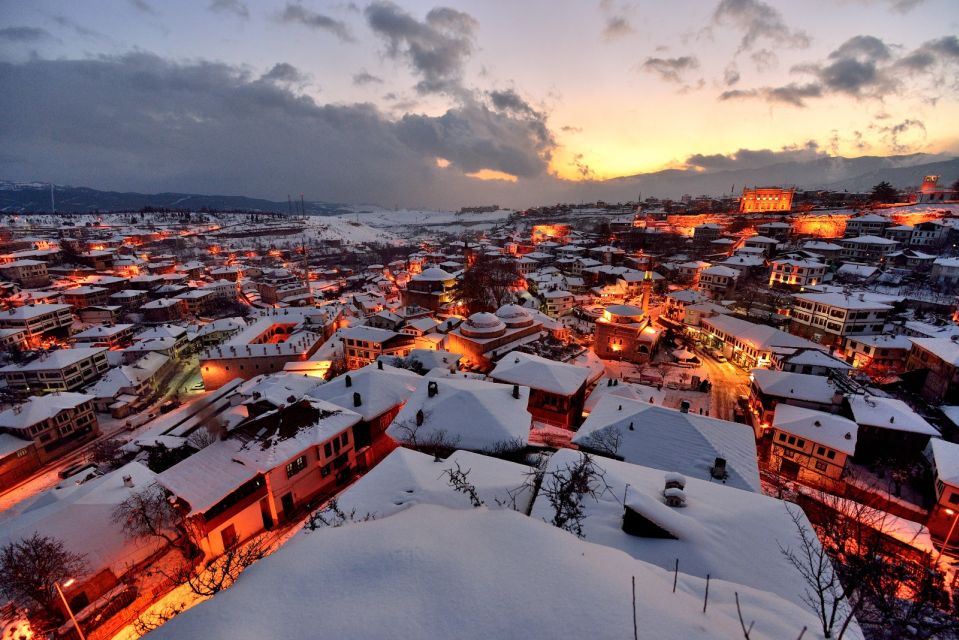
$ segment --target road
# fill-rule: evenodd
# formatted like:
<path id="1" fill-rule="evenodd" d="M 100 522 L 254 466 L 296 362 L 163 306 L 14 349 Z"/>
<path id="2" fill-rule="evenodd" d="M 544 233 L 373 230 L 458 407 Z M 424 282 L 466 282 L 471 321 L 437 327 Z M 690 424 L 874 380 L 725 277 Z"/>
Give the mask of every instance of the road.
<path id="1" fill-rule="evenodd" d="M 727 420 L 734 420 L 734 410 L 738 397 L 749 393 L 749 382 L 748 373 L 729 363 L 719 363 L 700 351 L 699 356 L 702 361 L 702 367 L 705 371 L 708 379 L 712 384 L 709 409 L 709 416 Z"/>
<path id="2" fill-rule="evenodd" d="M 124 419 L 116 419 L 104 414 L 98 414 L 98 421 L 102 435 L 42 467 L 35 474 L 14 486 L 0 491 L 0 514 L 18 502 L 54 487 L 62 481 L 59 472 L 77 463 L 86 462 L 89 458 L 91 450 L 96 442 L 112 438 L 122 433 L 127 439 L 135 437 L 138 430 L 152 420 L 150 414 L 159 415 L 159 405 L 176 393 L 184 401 L 205 392 L 191 388 L 200 380 L 198 357 L 194 356 L 181 363 L 176 374 L 169 381 L 166 391 L 153 401 L 151 405 Z M 125 425 L 129 421 L 133 424 L 135 431 L 131 433 Z"/>

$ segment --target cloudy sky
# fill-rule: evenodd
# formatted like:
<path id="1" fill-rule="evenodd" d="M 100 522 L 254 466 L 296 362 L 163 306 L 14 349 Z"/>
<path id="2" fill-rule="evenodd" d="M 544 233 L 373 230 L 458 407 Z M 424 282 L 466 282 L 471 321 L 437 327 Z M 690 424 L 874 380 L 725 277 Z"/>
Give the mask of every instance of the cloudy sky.
<path id="1" fill-rule="evenodd" d="M 551 202 L 575 193 L 576 184 L 668 169 L 718 171 L 782 159 L 959 152 L 959 14 L 954 0 L 600 0 L 548 0 L 451 2 L 200 0 L 1 0 L 0 13 L 0 179 L 51 181 L 104 189 L 237 194 L 283 200 L 289 192 L 318 200 L 442 207 L 490 202 L 518 206 Z"/>

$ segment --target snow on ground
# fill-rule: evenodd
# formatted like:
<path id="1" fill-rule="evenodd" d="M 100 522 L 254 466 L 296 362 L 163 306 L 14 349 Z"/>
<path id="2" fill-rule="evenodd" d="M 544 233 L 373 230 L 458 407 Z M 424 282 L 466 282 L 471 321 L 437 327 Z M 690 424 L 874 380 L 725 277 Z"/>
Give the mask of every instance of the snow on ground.
<path id="1" fill-rule="evenodd" d="M 427 225 L 431 226 L 456 227 L 471 226 L 483 223 L 492 224 L 505 222 L 513 212 L 509 210 L 498 210 L 490 212 L 464 213 L 436 211 L 375 209 L 370 211 L 340 215 L 339 219 L 358 221 L 370 226 L 380 228 L 394 228 L 398 226 L 406 226 L 411 227 Z"/>
<path id="2" fill-rule="evenodd" d="M 587 542 L 542 522 L 510 510 L 457 509 L 421 504 L 386 518 L 298 535 L 279 551 L 246 570 L 234 586 L 172 620 L 149 636 L 157 640 L 189 638 L 244 640 L 309 637 L 349 638 L 456 638 L 460 640 L 499 638 L 589 638 L 597 640 L 629 638 L 632 628 L 631 581 L 635 577 L 637 618 L 644 638 L 732 638 L 741 635 L 733 594 L 738 591 L 746 621 L 756 620 L 752 638 L 793 638 L 806 626 L 815 629 L 815 619 L 803 609 L 773 594 L 712 578 L 707 613 L 702 613 L 705 579 L 680 574 L 676 592 L 672 593 L 672 573 L 617 550 Z"/>

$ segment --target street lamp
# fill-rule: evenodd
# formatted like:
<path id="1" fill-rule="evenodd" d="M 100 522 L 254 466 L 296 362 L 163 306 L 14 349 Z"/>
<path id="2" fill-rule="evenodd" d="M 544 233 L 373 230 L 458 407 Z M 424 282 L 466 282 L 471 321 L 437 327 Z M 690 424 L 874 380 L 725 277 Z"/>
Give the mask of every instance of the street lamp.
<path id="1" fill-rule="evenodd" d="M 61 586 L 58 582 L 54 582 L 55 587 L 63 602 L 75 628 L 80 640 L 86 640 L 86 639 L 62 590 Z M 69 578 L 62 584 L 63 588 L 67 588 L 76 582 L 74 578 Z"/>
<path id="2" fill-rule="evenodd" d="M 943 543 L 936 557 L 935 564 L 938 565 L 940 559 L 952 536 L 954 530 L 959 520 L 959 512 L 949 508 L 945 508 L 945 513 L 950 516 L 954 516 L 952 523 Z"/>

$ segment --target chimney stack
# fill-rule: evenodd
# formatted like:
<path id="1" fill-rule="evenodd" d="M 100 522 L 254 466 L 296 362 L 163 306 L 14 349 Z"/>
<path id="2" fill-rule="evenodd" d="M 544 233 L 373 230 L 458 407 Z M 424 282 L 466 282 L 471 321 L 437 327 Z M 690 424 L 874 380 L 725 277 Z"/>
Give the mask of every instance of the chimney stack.
<path id="1" fill-rule="evenodd" d="M 362 401 L 361 394 L 358 392 L 354 392 L 353 395 L 353 406 L 355 407 L 359 407 L 362 405 Z"/>
<path id="2" fill-rule="evenodd" d="M 129 488 L 133 488 L 134 487 L 134 483 L 131 475 L 124 475 L 122 479 L 123 479 L 123 483 L 125 487 Z"/>
<path id="3" fill-rule="evenodd" d="M 519 385 L 514 383 L 512 393 L 512 397 L 519 400 L 520 396 Z"/>
<path id="4" fill-rule="evenodd" d="M 434 381 L 430 381 L 428 384 L 428 397 L 431 398 L 438 394 L 438 384 Z"/>
<path id="5" fill-rule="evenodd" d="M 352 380 L 351 376 L 347 374 L 344 379 L 346 388 L 352 387 Z"/>

